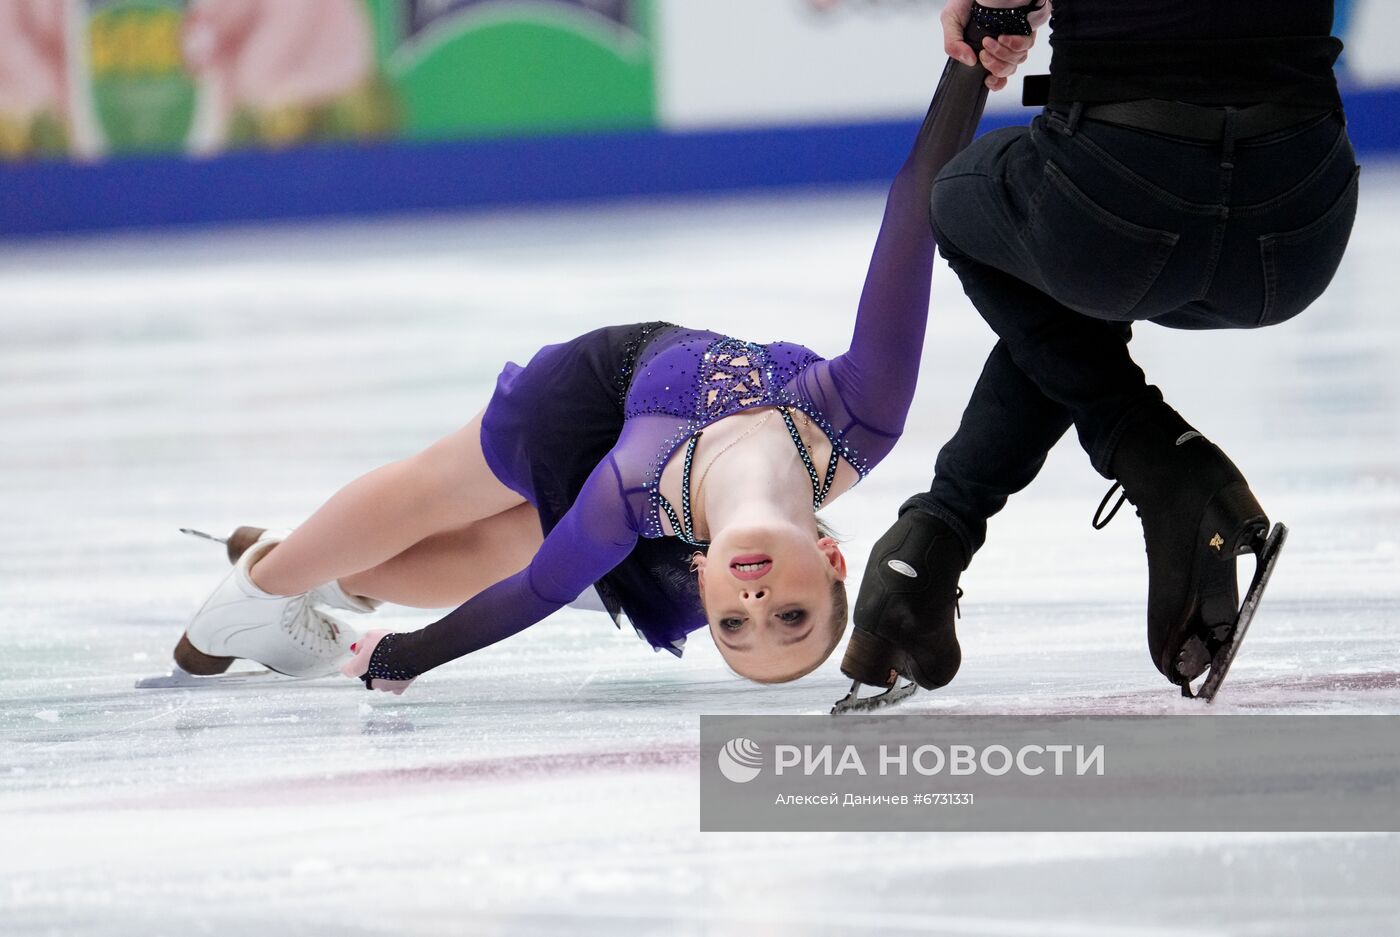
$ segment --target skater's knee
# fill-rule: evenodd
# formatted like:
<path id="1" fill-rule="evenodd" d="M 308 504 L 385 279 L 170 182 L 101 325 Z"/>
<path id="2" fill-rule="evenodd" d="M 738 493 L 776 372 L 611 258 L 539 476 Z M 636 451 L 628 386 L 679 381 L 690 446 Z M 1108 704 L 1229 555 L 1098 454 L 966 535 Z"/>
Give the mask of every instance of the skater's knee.
<path id="1" fill-rule="evenodd" d="M 970 181 L 968 176 L 941 177 L 933 186 L 929 206 L 929 219 L 940 254 L 946 259 L 962 256 L 957 235 L 967 207 L 966 190 Z"/>

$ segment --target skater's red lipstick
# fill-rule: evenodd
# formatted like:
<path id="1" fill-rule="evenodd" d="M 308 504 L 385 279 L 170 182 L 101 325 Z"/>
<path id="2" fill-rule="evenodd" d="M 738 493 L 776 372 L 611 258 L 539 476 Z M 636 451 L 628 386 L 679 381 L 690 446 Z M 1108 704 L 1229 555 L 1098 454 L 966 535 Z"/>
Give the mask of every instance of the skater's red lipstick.
<path id="1" fill-rule="evenodd" d="M 771 557 L 764 554 L 739 555 L 730 562 L 730 572 L 735 578 L 746 581 L 759 579 L 771 571 L 773 563 Z"/>

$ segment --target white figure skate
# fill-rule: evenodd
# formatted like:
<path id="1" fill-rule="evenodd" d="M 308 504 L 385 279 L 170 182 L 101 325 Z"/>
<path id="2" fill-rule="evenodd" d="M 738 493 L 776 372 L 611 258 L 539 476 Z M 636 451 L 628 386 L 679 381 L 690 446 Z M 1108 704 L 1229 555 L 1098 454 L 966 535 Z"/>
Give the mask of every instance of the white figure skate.
<path id="1" fill-rule="evenodd" d="M 248 574 L 253 564 L 279 541 L 266 539 L 255 542 L 243 552 L 233 569 L 193 618 L 174 652 L 176 665 L 187 674 L 198 676 L 220 675 L 238 658 L 252 660 L 277 673 L 292 677 L 317 677 L 333 674 L 351 655 L 350 646 L 359 637 L 353 631 L 315 607 L 313 593 L 279 597 L 265 592 L 255 585 Z"/>

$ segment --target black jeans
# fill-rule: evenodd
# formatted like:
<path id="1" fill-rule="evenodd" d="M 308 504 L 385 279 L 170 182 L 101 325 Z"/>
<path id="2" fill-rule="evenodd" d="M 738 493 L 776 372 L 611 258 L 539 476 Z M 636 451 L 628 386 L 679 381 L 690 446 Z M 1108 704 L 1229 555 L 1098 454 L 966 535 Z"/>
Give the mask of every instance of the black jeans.
<path id="1" fill-rule="evenodd" d="M 1109 478 L 1116 442 L 1135 411 L 1162 398 L 1129 355 L 1132 322 L 1144 320 L 1185 329 L 1252 328 L 1286 322 L 1313 302 L 1331 281 L 1345 250 L 1357 207 L 1359 172 L 1340 112 L 1254 139 L 1200 143 L 1077 118 L 1073 112 L 1046 111 L 1027 128 L 1006 129 L 983 136 L 947 166 L 933 186 L 932 217 L 939 245 L 970 299 L 998 336 L 957 431 L 938 456 L 932 488 L 904 505 L 945 519 L 964 539 L 970 556 L 985 540 L 986 521 L 1036 476 L 1051 448 L 1072 423 L 1095 468 Z"/>

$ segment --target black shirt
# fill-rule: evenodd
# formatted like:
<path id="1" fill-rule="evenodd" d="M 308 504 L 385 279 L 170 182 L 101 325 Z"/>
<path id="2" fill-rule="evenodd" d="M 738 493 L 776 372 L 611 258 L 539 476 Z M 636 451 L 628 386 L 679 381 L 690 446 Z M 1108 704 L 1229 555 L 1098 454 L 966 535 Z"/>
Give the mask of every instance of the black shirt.
<path id="1" fill-rule="evenodd" d="M 1053 51 L 1048 99 L 1050 103 L 1103 102 L 1155 98 L 1205 105 L 1244 105 L 1272 101 L 1324 107 L 1341 105 L 1332 68 L 1343 45 L 1332 36 L 1333 0 L 1055 0 L 1051 40 Z M 1035 92 L 1028 89 L 1028 103 L 1036 103 Z"/>

